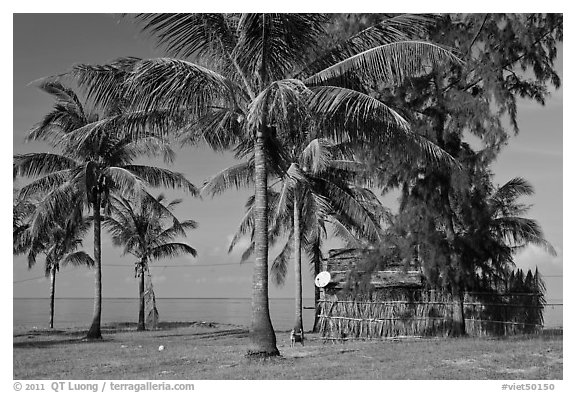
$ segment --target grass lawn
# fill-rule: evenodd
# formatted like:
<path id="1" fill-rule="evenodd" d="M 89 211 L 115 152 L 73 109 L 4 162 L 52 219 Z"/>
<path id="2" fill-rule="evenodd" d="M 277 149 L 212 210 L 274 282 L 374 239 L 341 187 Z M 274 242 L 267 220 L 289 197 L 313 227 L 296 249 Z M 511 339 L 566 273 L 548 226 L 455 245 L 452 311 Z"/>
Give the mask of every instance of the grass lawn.
<path id="1" fill-rule="evenodd" d="M 342 344 L 323 343 L 316 335 L 308 334 L 305 346 L 290 347 L 288 332 L 277 332 L 278 346 L 282 357 L 266 360 L 251 360 L 244 357 L 248 342 L 248 332 L 244 327 L 201 323 L 162 323 L 157 331 L 135 332 L 135 324 L 116 324 L 103 326 L 103 340 L 95 342 L 82 341 L 83 331 L 79 329 L 14 331 L 13 344 L 14 379 L 176 379 L 187 380 L 210 379 L 493 379 L 563 379 L 562 336 L 515 337 L 502 339 L 478 338 L 446 339 L 417 339 L 349 342 Z M 160 344 L 166 348 L 159 352 Z"/>

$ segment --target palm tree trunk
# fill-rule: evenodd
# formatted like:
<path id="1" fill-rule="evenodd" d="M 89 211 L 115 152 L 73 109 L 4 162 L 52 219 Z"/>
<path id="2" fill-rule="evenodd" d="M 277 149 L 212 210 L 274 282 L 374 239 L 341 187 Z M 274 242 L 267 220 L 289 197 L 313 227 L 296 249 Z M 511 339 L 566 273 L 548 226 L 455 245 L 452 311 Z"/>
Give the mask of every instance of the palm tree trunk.
<path id="1" fill-rule="evenodd" d="M 294 199 L 293 224 L 294 226 L 294 257 L 295 279 L 295 321 L 294 328 L 295 332 L 302 332 L 301 337 L 296 336 L 303 341 L 304 337 L 303 333 L 302 308 L 302 283 L 301 260 L 301 241 L 300 218 L 300 210 L 298 190 L 296 188 Z"/>
<path id="2" fill-rule="evenodd" d="M 100 193 L 97 192 L 96 199 L 93 204 L 94 228 L 94 250 L 95 272 L 95 292 L 94 299 L 93 318 L 91 326 L 87 334 L 88 339 L 102 339 L 100 324 L 101 326 L 102 294 L 102 281 L 101 258 L 101 228 L 100 205 Z"/>
<path id="3" fill-rule="evenodd" d="M 146 257 L 143 257 L 141 261 L 140 271 L 139 290 L 139 315 L 137 331 L 142 331 L 146 330 L 145 323 L 145 275 Z"/>
<path id="4" fill-rule="evenodd" d="M 54 313 L 55 295 L 56 273 L 56 271 L 55 266 L 52 266 L 50 270 L 50 281 L 51 279 L 50 288 L 50 317 L 49 324 L 50 328 L 54 328 Z"/>
<path id="5" fill-rule="evenodd" d="M 250 344 L 247 356 L 263 357 L 280 355 L 276 345 L 276 337 L 272 325 L 269 312 L 268 289 L 268 258 L 267 185 L 267 173 L 264 148 L 264 137 L 265 125 L 264 121 L 257 132 L 255 144 L 255 241 L 255 263 L 253 273 L 252 296 L 252 311 L 250 331 Z"/>
<path id="6" fill-rule="evenodd" d="M 315 333 L 319 333 L 320 309 L 320 288 L 314 285 L 314 305 L 315 309 L 314 322 L 312 331 Z M 314 263 L 314 278 L 320 273 L 320 261 L 316 260 Z"/>
<path id="7" fill-rule="evenodd" d="M 256 131 L 256 135 L 254 148 L 255 160 L 254 176 L 255 184 L 255 211 L 254 234 L 255 241 L 255 261 L 253 273 L 252 313 L 250 331 L 250 343 L 247 355 L 251 357 L 263 357 L 278 356 L 279 352 L 276 346 L 276 336 L 270 319 L 268 293 L 268 220 L 267 179 L 267 171 L 264 145 L 267 128 L 267 108 L 265 104 L 260 125 Z M 262 14 L 262 58 L 259 70 L 259 90 L 263 91 L 267 83 L 267 76 L 266 67 L 267 59 L 266 14 Z"/>

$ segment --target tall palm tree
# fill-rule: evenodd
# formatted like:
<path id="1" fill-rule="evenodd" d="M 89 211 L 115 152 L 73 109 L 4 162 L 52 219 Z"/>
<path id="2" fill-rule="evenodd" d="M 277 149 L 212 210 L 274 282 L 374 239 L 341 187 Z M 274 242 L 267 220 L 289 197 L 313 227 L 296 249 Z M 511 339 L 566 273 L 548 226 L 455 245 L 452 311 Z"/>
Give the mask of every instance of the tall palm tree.
<path id="1" fill-rule="evenodd" d="M 124 255 L 131 254 L 137 258 L 136 273 L 139 278 L 139 314 L 137 330 L 141 331 L 146 330 L 145 321 L 145 274 L 148 270 L 148 264 L 155 259 L 174 257 L 185 254 L 196 256 L 196 250 L 185 243 L 174 241 L 177 237 L 186 237 L 186 230 L 197 228 L 197 223 L 192 220 L 179 221 L 173 213 L 173 209 L 182 201 L 177 199 L 167 203 L 161 193 L 157 198 L 144 197 L 137 208 L 127 199 L 120 197 L 112 197 L 111 215 L 106 216 L 103 220 L 104 227 L 108 229 L 115 245 L 124 247 Z"/>
<path id="2" fill-rule="evenodd" d="M 197 189 L 182 174 L 158 167 L 133 164 L 134 160 L 142 156 L 162 156 L 166 162 L 172 162 L 174 154 L 161 138 L 144 133 L 137 135 L 123 132 L 118 126 L 120 106 L 104 108 L 100 115 L 96 112 L 89 113 L 73 90 L 56 81 L 47 81 L 39 87 L 54 97 L 56 102 L 52 111 L 29 132 L 28 140 L 44 140 L 61 153 L 35 153 L 14 155 L 14 175 L 37 178 L 20 190 L 19 197 L 24 199 L 31 195 L 43 194 L 30 227 L 33 237 L 42 232 L 59 212 L 64 210 L 70 200 L 93 211 L 94 233 L 95 288 L 93 320 L 87 335 L 88 340 L 102 338 L 100 326 L 102 307 L 101 240 L 101 208 L 106 207 L 111 193 L 123 193 L 133 196 L 146 195 L 145 186 L 177 188 L 182 188 L 192 195 L 197 195 Z"/>
<path id="3" fill-rule="evenodd" d="M 241 139 L 248 140 L 254 145 L 255 241 L 255 261 L 253 273 L 252 315 L 249 354 L 256 356 L 277 355 L 276 340 L 270 319 L 268 301 L 268 220 L 267 182 L 268 160 L 265 148 L 267 136 L 284 132 L 292 127 L 292 113 L 305 105 L 317 121 L 324 125 L 325 136 L 338 141 L 354 139 L 370 143 L 381 143 L 399 147 L 407 152 L 417 152 L 436 159 L 444 156 L 442 151 L 426 140 L 410 132 L 406 121 L 388 106 L 366 94 L 363 86 L 375 83 L 394 84 L 421 71 L 425 65 L 434 65 L 445 59 L 456 59 L 450 52 L 436 45 L 409 40 L 428 28 L 433 18 L 405 15 L 392 18 L 365 30 L 326 51 L 313 62 L 309 62 L 310 54 L 317 54 L 329 18 L 319 14 L 144 14 L 136 17 L 143 25 L 143 30 L 156 35 L 171 55 L 194 59 L 194 62 L 172 58 L 149 59 L 137 62 L 120 88 L 114 75 L 125 71 L 113 66 L 77 66 L 72 72 L 95 100 L 106 102 L 117 96 L 119 88 L 128 99 L 131 110 L 140 113 L 152 110 L 179 124 L 191 141 L 204 140 L 216 148 L 226 148 Z M 133 123 L 128 127 L 137 135 L 142 129 L 142 121 Z M 158 127 L 158 133 L 170 132 L 166 127 Z"/>
<path id="4" fill-rule="evenodd" d="M 27 220 L 33 219 L 34 211 L 30 211 L 25 220 L 19 218 L 21 230 L 14 235 L 14 254 L 27 254 L 28 267 L 32 268 L 35 264 L 39 255 L 44 253 L 45 263 L 45 275 L 50 277 L 50 314 L 49 324 L 50 328 L 54 328 L 54 312 L 56 281 L 56 275 L 60 267 L 71 266 L 79 266 L 94 267 L 94 260 L 86 252 L 77 250 L 82 246 L 82 241 L 91 226 L 91 220 L 83 216 L 73 205 L 70 209 L 62 210 L 54 218 L 47 230 L 33 235 Z M 18 206 L 32 204 L 32 202 L 20 202 Z"/>
<path id="5" fill-rule="evenodd" d="M 293 259 L 295 276 L 295 331 L 303 331 L 302 310 L 302 249 L 306 252 L 316 275 L 320 270 L 322 241 L 327 237 L 326 224 L 330 224 L 335 234 L 351 246 L 358 246 L 360 237 L 376 243 L 380 237 L 380 219 L 384 210 L 376 196 L 368 190 L 352 184 L 352 179 L 360 180 L 364 166 L 356 162 L 344 144 L 337 145 L 325 139 L 314 139 L 308 143 L 292 141 L 292 148 L 282 150 L 281 143 L 268 143 L 267 153 L 273 160 L 269 177 L 273 184 L 269 187 L 268 196 L 270 205 L 268 242 L 272 246 L 282 238 L 288 239 L 271 265 L 272 280 L 278 285 L 283 285 L 286 277 L 288 261 Z M 214 196 L 229 188 L 251 185 L 254 170 L 253 153 L 249 148 L 246 153 L 251 153 L 250 160 L 223 170 L 206 181 L 202 188 L 202 193 Z M 247 211 L 230 245 L 229 252 L 235 247 L 239 238 L 250 235 L 251 243 L 242 255 L 242 261 L 249 259 L 255 249 L 254 232 L 254 199 L 252 195 L 246 205 Z M 304 133 L 297 136 L 301 139 L 307 137 Z"/>

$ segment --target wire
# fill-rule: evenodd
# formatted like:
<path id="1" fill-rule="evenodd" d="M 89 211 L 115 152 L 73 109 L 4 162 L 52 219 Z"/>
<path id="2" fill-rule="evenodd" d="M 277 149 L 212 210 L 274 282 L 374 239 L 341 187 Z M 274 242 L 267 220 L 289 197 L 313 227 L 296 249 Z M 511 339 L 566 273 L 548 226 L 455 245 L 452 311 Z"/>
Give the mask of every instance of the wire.
<path id="1" fill-rule="evenodd" d="M 13 285 L 14 284 L 20 283 L 28 281 L 36 280 L 44 278 L 49 278 L 45 275 L 41 276 L 37 276 L 39 277 L 30 278 L 16 281 L 13 281 Z M 59 274 L 65 274 L 71 272 L 75 270 L 66 270 L 68 271 L 59 272 Z"/>
<path id="2" fill-rule="evenodd" d="M 182 267 L 186 268 L 193 267 L 206 267 L 225 266 L 229 266 L 233 265 L 240 266 L 253 263 L 254 262 L 244 262 L 242 263 L 235 263 L 213 264 L 189 265 L 161 265 L 149 264 L 148 267 L 163 267 L 164 269 L 169 268 L 175 268 Z M 29 281 L 37 280 L 42 278 L 46 278 L 46 276 L 40 276 L 21 280 L 13 281 L 13 284 L 16 284 Z M 103 264 L 102 267 L 133 267 L 133 265 L 119 264 Z M 74 271 L 74 270 L 61 271 L 60 274 L 68 273 Z"/>
<path id="3" fill-rule="evenodd" d="M 187 265 L 158 265 L 153 263 L 148 265 L 150 267 L 159 267 L 172 268 L 183 267 L 187 268 L 200 267 L 205 267 L 226 266 L 230 266 L 234 265 L 237 266 L 241 266 L 252 263 L 254 262 L 245 262 L 241 263 L 232 263 L 210 264 L 203 264 L 193 265 L 195 264 Z M 132 267 L 132 265 L 120 264 L 103 264 L 102 267 Z"/>

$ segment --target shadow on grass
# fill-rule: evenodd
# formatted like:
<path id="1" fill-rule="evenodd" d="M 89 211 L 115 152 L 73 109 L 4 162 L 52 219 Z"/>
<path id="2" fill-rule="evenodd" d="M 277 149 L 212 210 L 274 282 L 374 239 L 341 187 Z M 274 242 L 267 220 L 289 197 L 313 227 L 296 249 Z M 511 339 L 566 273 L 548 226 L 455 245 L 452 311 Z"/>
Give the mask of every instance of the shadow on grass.
<path id="1" fill-rule="evenodd" d="M 232 329 L 220 330 L 213 332 L 203 332 L 189 333 L 175 334 L 159 335 L 155 336 L 159 338 L 170 337 L 190 337 L 206 339 L 217 338 L 229 337 L 242 338 L 248 337 L 249 331 L 244 328 L 240 328 L 236 329 Z"/>
<path id="2" fill-rule="evenodd" d="M 215 322 L 206 322 L 194 321 L 192 322 L 160 322 L 154 330 L 149 328 L 145 331 L 152 332 L 158 332 L 184 328 L 192 328 L 196 327 L 207 328 L 242 328 L 236 325 L 223 324 Z M 59 335 L 68 336 L 85 334 L 88 329 L 80 327 L 73 327 L 66 329 L 35 328 L 24 332 L 20 332 L 12 336 L 15 338 L 37 336 L 61 336 Z M 111 334 L 123 332 L 137 332 L 137 322 L 114 322 L 103 324 L 101 327 L 102 334 Z"/>
<path id="3" fill-rule="evenodd" d="M 214 339 L 226 337 L 244 338 L 248 336 L 248 329 L 234 325 L 222 324 L 211 322 L 162 322 L 158 324 L 157 328 L 141 332 L 137 332 L 137 323 L 131 322 L 115 322 L 102 325 L 101 330 L 103 339 L 99 340 L 85 340 L 87 329 L 76 328 L 72 328 L 64 330 L 58 329 L 36 329 L 21 333 L 12 335 L 17 342 L 12 343 L 14 348 L 32 349 L 63 345 L 70 345 L 86 343 L 98 343 L 115 341 L 114 334 L 123 333 L 133 333 L 144 337 L 148 334 L 152 334 L 156 337 L 192 337 L 202 339 Z M 196 328 L 206 329 L 202 331 L 196 330 L 190 331 L 183 330 L 179 332 L 170 333 L 171 330 L 184 329 L 198 329 Z"/>
<path id="4" fill-rule="evenodd" d="M 98 340 L 88 340 L 84 339 L 84 335 L 75 335 L 77 336 L 65 339 L 48 340 L 38 341 L 31 341 L 29 342 L 25 341 L 13 343 L 13 348 L 29 349 L 44 348 L 55 346 L 66 345 L 82 344 L 98 342 L 99 343 L 108 342 L 113 341 L 105 338 Z"/>
<path id="5" fill-rule="evenodd" d="M 148 327 L 146 331 L 153 332 L 165 331 L 184 328 L 211 328 L 216 329 L 225 327 L 228 328 L 241 328 L 240 326 L 213 322 L 196 321 L 188 322 L 174 322 L 168 321 L 166 322 L 159 322 L 157 327 L 153 329 Z M 137 327 L 137 323 L 133 322 L 116 322 L 107 324 L 102 327 L 102 332 L 113 333 L 121 332 L 136 331 Z"/>

